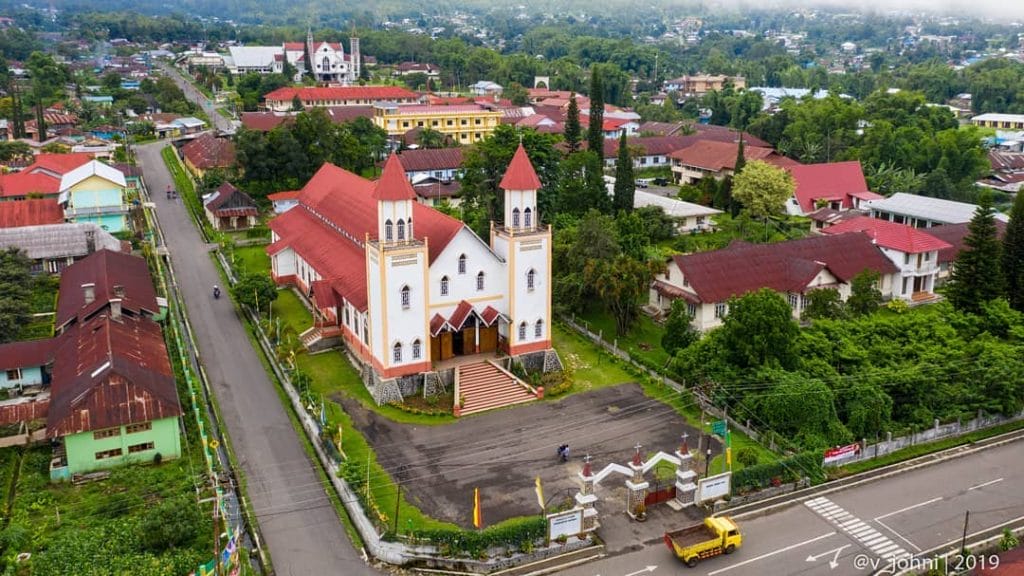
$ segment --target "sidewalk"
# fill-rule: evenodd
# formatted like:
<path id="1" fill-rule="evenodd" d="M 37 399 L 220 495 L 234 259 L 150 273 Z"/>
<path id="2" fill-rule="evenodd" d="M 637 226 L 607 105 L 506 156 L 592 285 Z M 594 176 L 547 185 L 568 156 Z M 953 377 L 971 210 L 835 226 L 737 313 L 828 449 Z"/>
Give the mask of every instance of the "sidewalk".
<path id="1" fill-rule="evenodd" d="M 704 509 L 694 506 L 687 507 L 677 512 L 664 503 L 653 505 L 647 508 L 647 519 L 644 523 L 633 520 L 625 513 L 625 486 L 618 486 L 608 489 L 601 486 L 597 491 L 600 498 L 596 506 L 600 512 L 599 520 L 601 524 L 598 534 L 605 544 L 607 554 L 615 555 L 638 550 L 661 539 L 666 532 L 703 521 L 705 514 Z"/>

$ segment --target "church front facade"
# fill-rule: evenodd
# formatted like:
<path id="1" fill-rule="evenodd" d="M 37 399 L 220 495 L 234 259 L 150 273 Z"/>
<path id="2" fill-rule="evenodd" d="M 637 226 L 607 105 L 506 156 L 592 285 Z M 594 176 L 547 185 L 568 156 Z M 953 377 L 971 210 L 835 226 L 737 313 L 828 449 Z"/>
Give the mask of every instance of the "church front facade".
<path id="1" fill-rule="evenodd" d="M 293 285 L 313 302 L 317 319 L 304 338 L 341 338 L 350 351 L 382 379 L 397 378 L 435 370 L 438 364 L 459 356 L 500 353 L 517 356 L 551 349 L 551 230 L 538 222 L 537 195 L 540 183 L 524 149 L 520 145 L 501 182 L 505 208 L 503 221 L 492 223 L 487 243 L 460 221 L 419 203 L 397 156 L 390 157 L 379 180 L 373 182 L 331 165 L 324 165 L 299 194 L 298 205 L 270 222 L 273 243 L 268 247 L 275 281 L 282 285 Z"/>

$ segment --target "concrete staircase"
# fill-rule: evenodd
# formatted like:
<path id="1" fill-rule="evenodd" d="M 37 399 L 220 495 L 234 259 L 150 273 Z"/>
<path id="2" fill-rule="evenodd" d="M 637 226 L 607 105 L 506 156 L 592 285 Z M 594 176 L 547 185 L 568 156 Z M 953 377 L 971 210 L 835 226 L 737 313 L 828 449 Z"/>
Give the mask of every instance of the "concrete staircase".
<path id="1" fill-rule="evenodd" d="M 463 401 L 459 415 L 465 415 L 532 401 L 537 397 L 535 392 L 512 374 L 492 363 L 487 361 L 462 365 L 457 368 L 457 402 L 460 397 Z"/>
<path id="2" fill-rule="evenodd" d="M 313 326 L 299 335 L 301 341 L 307 350 L 312 350 L 323 338 L 323 333 L 321 329 L 315 326 Z"/>

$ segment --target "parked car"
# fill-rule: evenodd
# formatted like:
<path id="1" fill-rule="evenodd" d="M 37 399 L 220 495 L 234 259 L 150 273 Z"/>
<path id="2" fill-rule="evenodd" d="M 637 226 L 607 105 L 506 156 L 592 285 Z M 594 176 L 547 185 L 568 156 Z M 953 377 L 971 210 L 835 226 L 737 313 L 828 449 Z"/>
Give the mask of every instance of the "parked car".
<path id="1" fill-rule="evenodd" d="M 645 178 L 635 179 L 635 185 L 640 188 L 647 188 L 651 182 L 651 179 Z"/>

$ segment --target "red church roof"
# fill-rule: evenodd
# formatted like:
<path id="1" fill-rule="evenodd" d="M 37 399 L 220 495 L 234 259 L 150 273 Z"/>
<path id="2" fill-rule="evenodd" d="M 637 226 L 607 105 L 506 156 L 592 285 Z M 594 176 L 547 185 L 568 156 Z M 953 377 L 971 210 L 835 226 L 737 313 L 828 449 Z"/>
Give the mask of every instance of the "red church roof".
<path id="1" fill-rule="evenodd" d="M 376 192 L 378 184 L 326 162 L 303 188 L 298 197 L 299 205 L 270 221 L 270 226 L 279 239 L 266 249 L 271 256 L 290 247 L 317 272 L 323 280 L 314 284 L 313 289 L 320 292 L 330 289 L 361 310 L 365 310 L 367 304 L 366 263 L 363 243 L 366 237 L 376 238 L 378 229 Z M 417 202 L 412 202 L 416 238 L 429 238 L 428 258 L 432 263 L 464 226 L 462 222 Z M 389 159 L 393 171 L 408 186 L 402 166 L 397 160 Z M 319 302 L 339 301 L 331 295 L 316 296 Z M 394 178 L 386 166 L 380 181 Z"/>
<path id="2" fill-rule="evenodd" d="M 953 247 L 950 243 L 939 239 L 915 227 L 902 224 L 865 216 L 861 216 L 853 219 L 842 221 L 822 230 L 826 234 L 839 234 L 856 231 L 868 234 L 879 246 L 906 253 L 913 254 L 947 249 Z"/>
<path id="3" fill-rule="evenodd" d="M 541 183 L 524 148 L 520 143 L 506 171 L 500 184 L 500 188 L 504 190 L 537 190 L 541 187 Z"/>
<path id="4" fill-rule="evenodd" d="M 375 185 L 373 195 L 376 200 L 392 201 L 415 200 L 416 194 L 406 176 L 405 171 L 397 155 L 392 153 L 385 164 L 380 178 Z"/>
<path id="5" fill-rule="evenodd" d="M 348 86 L 344 87 L 283 87 L 268 93 L 265 97 L 266 102 L 290 102 L 296 95 L 303 102 L 356 100 L 367 101 L 381 101 L 390 100 L 407 101 L 416 100 L 420 97 L 415 93 L 403 88 L 395 86 Z"/>
<path id="6" fill-rule="evenodd" d="M 803 212 L 810 213 L 816 209 L 815 204 L 817 200 L 841 201 L 843 208 L 853 208 L 851 197 L 867 200 L 884 198 L 869 191 L 859 160 L 843 162 L 799 165 L 788 166 L 787 170 L 792 174 L 796 184 L 795 195 Z"/>

